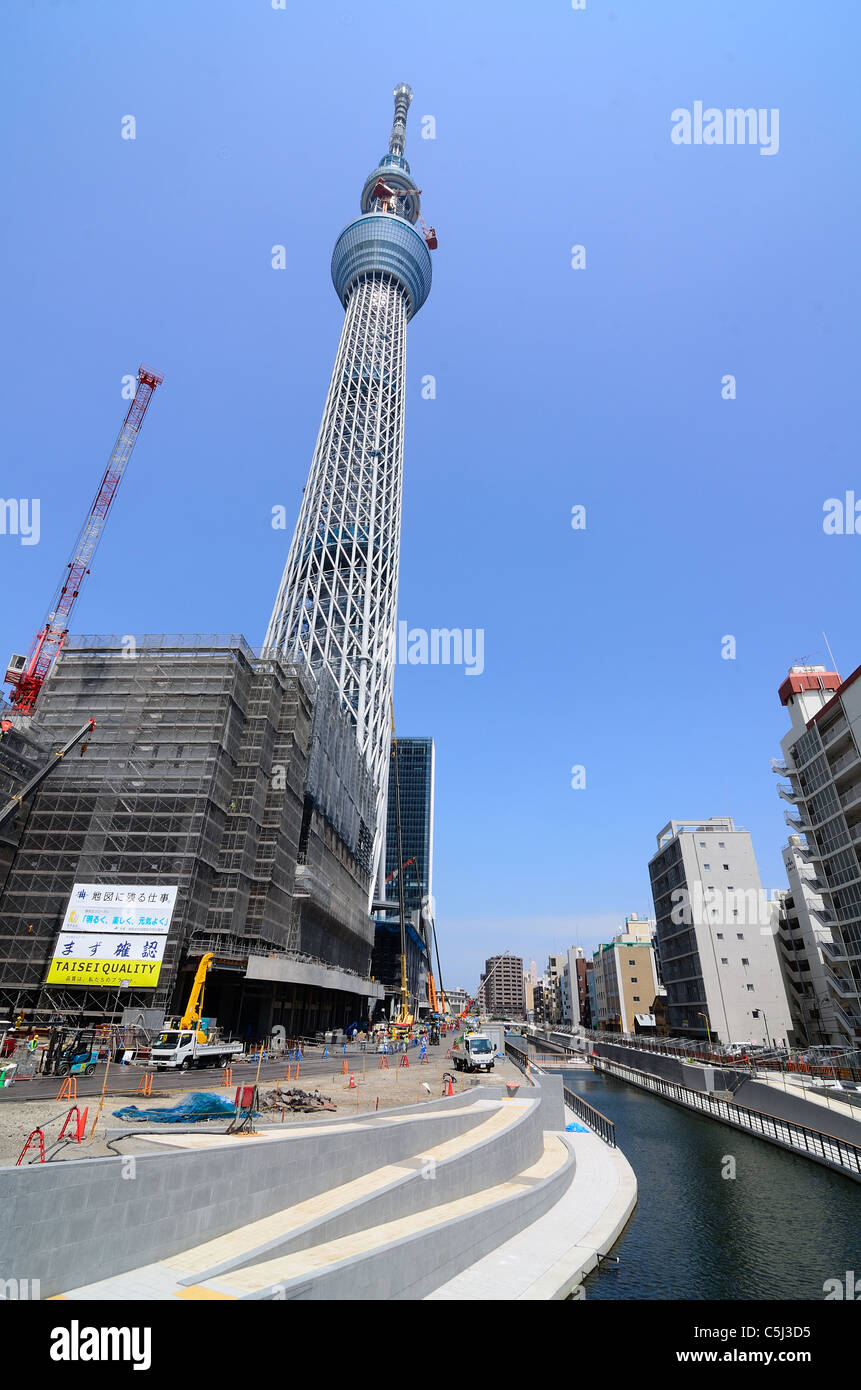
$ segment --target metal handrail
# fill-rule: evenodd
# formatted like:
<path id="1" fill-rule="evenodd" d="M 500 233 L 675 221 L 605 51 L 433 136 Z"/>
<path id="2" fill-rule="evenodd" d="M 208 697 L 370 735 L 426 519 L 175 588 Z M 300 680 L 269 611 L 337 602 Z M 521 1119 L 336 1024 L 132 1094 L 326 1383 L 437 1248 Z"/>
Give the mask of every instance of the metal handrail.
<path id="1" fill-rule="evenodd" d="M 692 1090 L 681 1085 L 632 1068 L 608 1058 L 597 1056 L 593 1059 L 597 1070 L 607 1069 L 611 1075 L 624 1074 L 622 1078 L 660 1095 L 719 1118 L 736 1127 L 783 1144 L 792 1149 L 834 1164 L 853 1176 L 861 1178 L 861 1147 L 847 1140 L 787 1120 L 748 1109 L 706 1093 Z"/>
<path id="2" fill-rule="evenodd" d="M 575 1093 L 563 1086 L 563 1096 L 567 1105 L 597 1134 L 611 1147 L 616 1148 L 615 1127 L 614 1123 Z M 533 1059 L 506 1039 L 505 1044 L 505 1051 L 527 1076 L 530 1080 L 529 1065 Z"/>
<path id="3" fill-rule="evenodd" d="M 566 1104 L 596 1133 L 612 1148 L 616 1147 L 615 1124 L 594 1107 L 570 1089 L 563 1086 L 563 1094 Z"/>

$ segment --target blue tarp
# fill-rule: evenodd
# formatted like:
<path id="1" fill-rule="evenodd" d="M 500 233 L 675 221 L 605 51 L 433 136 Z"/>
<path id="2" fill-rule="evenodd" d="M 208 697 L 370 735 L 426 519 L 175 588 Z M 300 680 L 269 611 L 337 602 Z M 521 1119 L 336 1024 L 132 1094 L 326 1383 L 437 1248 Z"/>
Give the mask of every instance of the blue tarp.
<path id="1" fill-rule="evenodd" d="M 590 1131 L 584 1126 L 574 1122 L 566 1124 L 565 1128 L 566 1132 L 590 1133 Z"/>
<path id="2" fill-rule="evenodd" d="M 235 1112 L 234 1103 L 217 1094 L 205 1092 L 198 1092 L 187 1096 L 175 1105 L 166 1109 L 150 1110 L 142 1109 L 133 1104 L 112 1113 L 125 1121 L 144 1121 L 158 1123 L 191 1123 L 212 1119 L 230 1118 Z"/>

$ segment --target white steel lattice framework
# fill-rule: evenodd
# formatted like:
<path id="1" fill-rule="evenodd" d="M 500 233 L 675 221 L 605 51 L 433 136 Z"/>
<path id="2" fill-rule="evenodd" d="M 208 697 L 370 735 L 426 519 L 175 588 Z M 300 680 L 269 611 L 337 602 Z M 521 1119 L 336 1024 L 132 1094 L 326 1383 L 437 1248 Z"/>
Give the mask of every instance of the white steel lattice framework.
<path id="1" fill-rule="evenodd" d="M 356 726 L 358 743 L 375 782 L 377 811 L 374 864 L 376 874 L 383 845 L 391 733 L 390 701 L 393 690 L 402 493 L 406 324 L 428 297 L 431 278 L 430 257 L 425 240 L 413 225 L 419 216 L 419 195 L 403 154 L 406 116 L 412 92 L 403 85 L 395 89 L 395 118 L 388 153 L 364 183 L 361 215 L 341 233 L 332 258 L 332 277 L 346 314 L 300 514 L 266 637 L 266 646 L 316 671 L 327 667 Z"/>

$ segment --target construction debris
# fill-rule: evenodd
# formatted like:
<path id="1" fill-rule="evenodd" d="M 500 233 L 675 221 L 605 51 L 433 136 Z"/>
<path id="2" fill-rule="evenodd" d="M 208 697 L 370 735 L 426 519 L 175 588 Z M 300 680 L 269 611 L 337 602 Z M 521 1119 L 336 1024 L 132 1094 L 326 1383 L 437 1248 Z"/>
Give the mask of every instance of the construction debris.
<path id="1" fill-rule="evenodd" d="M 308 1092 L 296 1087 L 286 1090 L 276 1087 L 273 1091 L 259 1093 L 259 1104 L 261 1111 L 272 1110 L 289 1110 L 293 1112 L 310 1113 L 320 1111 L 335 1111 L 337 1107 L 328 1096 L 323 1095 L 319 1090 Z"/>

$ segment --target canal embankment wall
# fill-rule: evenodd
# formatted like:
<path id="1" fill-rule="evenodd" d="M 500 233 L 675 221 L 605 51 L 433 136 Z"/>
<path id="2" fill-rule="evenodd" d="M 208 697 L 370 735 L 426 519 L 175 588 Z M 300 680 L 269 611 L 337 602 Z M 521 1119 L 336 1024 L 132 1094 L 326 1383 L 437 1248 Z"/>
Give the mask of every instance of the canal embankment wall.
<path id="1" fill-rule="evenodd" d="M 791 1091 L 784 1091 L 751 1078 L 744 1071 L 691 1062 L 649 1051 L 603 1042 L 595 1042 L 593 1048 L 595 1053 L 631 1068 L 698 1092 L 709 1094 L 730 1092 L 734 1103 L 738 1106 L 831 1135 L 861 1146 L 861 1121 L 826 1108 Z"/>

